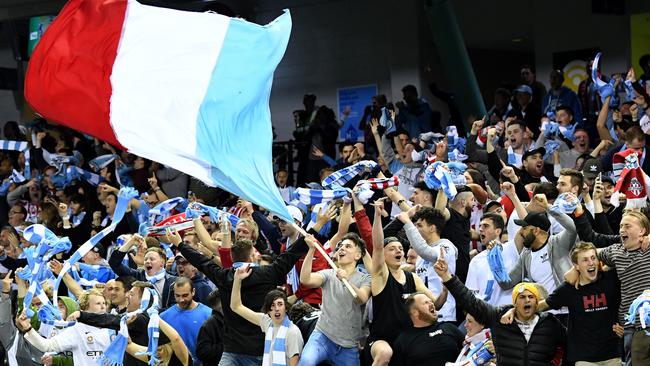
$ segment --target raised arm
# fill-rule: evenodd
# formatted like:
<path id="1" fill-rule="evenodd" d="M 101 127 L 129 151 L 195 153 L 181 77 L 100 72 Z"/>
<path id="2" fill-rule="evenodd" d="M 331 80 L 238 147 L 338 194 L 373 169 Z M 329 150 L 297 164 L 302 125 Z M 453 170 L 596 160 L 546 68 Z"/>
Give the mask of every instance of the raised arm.
<path id="1" fill-rule="evenodd" d="M 447 263 L 444 257 L 444 251 L 442 251 L 440 256 L 434 265 L 434 269 L 442 281 L 445 286 L 456 300 L 457 305 L 461 307 L 474 317 L 480 323 L 488 327 L 492 327 L 499 319 L 499 313 L 498 309 L 477 298 L 456 276 L 452 276 L 448 269 Z"/>
<path id="2" fill-rule="evenodd" d="M 77 298 L 78 298 L 82 295 L 83 291 L 82 287 L 79 284 L 69 273 L 65 273 L 63 277 L 63 281 L 70 292 Z M 52 259 L 49 263 L 50 271 L 56 276 L 58 276 L 63 266 L 58 260 Z"/>
<path id="3" fill-rule="evenodd" d="M 352 220 L 351 203 L 349 202 L 344 203 L 340 214 L 340 218 L 337 232 L 334 235 L 329 241 L 334 245 L 339 242 L 344 235 L 348 233 L 351 222 Z"/>
<path id="4" fill-rule="evenodd" d="M 614 141 L 609 131 L 606 126 L 606 122 L 608 117 L 609 112 L 609 108 L 611 97 L 607 97 L 603 103 L 597 119 L 597 125 L 596 123 L 598 133 L 601 141 L 604 140 Z"/>
<path id="5" fill-rule="evenodd" d="M 318 273 L 312 273 L 312 267 L 314 256 L 315 249 L 314 245 L 319 245 L 314 236 L 310 235 L 305 238 L 305 242 L 309 245 L 309 249 L 305 257 L 301 268 L 300 275 L 300 282 L 305 286 L 309 288 L 318 288 L 322 286 L 323 280 L 323 276 Z"/>
<path id="6" fill-rule="evenodd" d="M 370 268 L 370 272 L 373 279 L 378 278 L 385 280 L 387 277 L 387 268 L 384 257 L 384 244 L 383 246 L 384 237 L 381 220 L 381 211 L 383 208 L 383 204 L 384 198 L 381 198 L 374 203 L 375 208 L 375 212 L 372 230 L 372 244 L 373 248 L 372 255 L 372 267 Z"/>
<path id="7" fill-rule="evenodd" d="M 447 207 L 448 199 L 446 195 L 442 190 L 438 190 L 435 201 L 434 208 L 438 210 L 442 213 L 445 218 L 446 222 L 450 219 L 451 215 Z"/>
<path id="8" fill-rule="evenodd" d="M 420 257 L 430 262 L 434 262 L 437 261 L 440 251 L 439 249 L 429 246 L 419 232 L 411 220 L 409 214 L 411 210 L 407 213 L 400 213 L 397 217 L 404 225 L 405 232 L 412 247 Z"/>
<path id="9" fill-rule="evenodd" d="M 261 320 L 264 314 L 255 312 L 243 305 L 241 298 L 241 281 L 251 275 L 252 268 L 246 265 L 239 268 L 235 271 L 233 285 L 232 289 L 230 306 L 233 311 L 234 312 L 248 321 L 260 327 Z"/>
<path id="10" fill-rule="evenodd" d="M 140 278 L 139 271 L 131 268 L 122 263 L 122 261 L 131 248 L 139 244 L 143 239 L 138 235 L 133 235 L 126 240 L 126 241 L 117 251 L 113 251 L 108 261 L 111 268 L 117 276 L 131 276 L 136 278 Z"/>

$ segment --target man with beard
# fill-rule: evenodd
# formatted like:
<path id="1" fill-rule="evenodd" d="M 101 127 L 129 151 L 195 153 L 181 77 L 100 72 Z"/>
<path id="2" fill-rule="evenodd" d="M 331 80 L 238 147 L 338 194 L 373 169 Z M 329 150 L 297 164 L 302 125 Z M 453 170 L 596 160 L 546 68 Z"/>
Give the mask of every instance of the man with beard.
<path id="1" fill-rule="evenodd" d="M 509 273 L 509 280 L 496 279 L 502 289 L 507 290 L 512 288 L 525 278 L 540 284 L 549 292 L 553 291 L 564 282 L 563 276 L 572 266 L 569 254 L 576 241 L 576 227 L 570 217 L 563 213 L 550 209 L 545 195 L 535 195 L 534 200 L 563 226 L 564 230 L 554 235 L 548 234 L 551 224 L 546 214 L 542 212 L 531 212 L 523 220 L 518 219 L 514 222 L 521 227 L 514 238 L 515 242 L 519 241 L 524 248 L 514 267 Z"/>
<path id="2" fill-rule="evenodd" d="M 532 183 L 548 182 L 555 179 L 552 175 L 545 172 L 545 164 L 543 158 L 546 153 L 545 147 L 540 147 L 533 150 L 526 151 L 522 156 L 522 168 L 519 173 L 521 182 L 525 185 Z"/>
<path id="3" fill-rule="evenodd" d="M 179 277 L 174 284 L 174 294 L 176 301 L 176 305 L 168 309 L 159 315 L 165 321 L 178 332 L 191 354 L 195 364 L 200 364 L 196 352 L 197 337 L 201 326 L 211 315 L 212 310 L 208 307 L 193 300 L 195 292 L 192 281 L 186 277 Z"/>
<path id="4" fill-rule="evenodd" d="M 520 283 L 514 286 L 512 297 L 512 305 L 494 307 L 475 297 L 463 284 L 457 277 L 450 274 L 443 254 L 439 258 L 434 267 L 444 284 L 462 307 L 480 323 L 491 329 L 492 339 L 497 357 L 497 366 L 548 365 L 556 358 L 557 349 L 565 344 L 566 330 L 553 314 L 547 313 L 538 314 L 537 306 L 540 299 L 540 291 L 535 283 Z M 515 311 L 515 324 L 501 324 L 499 320 L 503 314 L 514 307 Z"/>
<path id="5" fill-rule="evenodd" d="M 558 309 L 564 306 L 569 308 L 567 343 L 567 360 L 577 365 L 594 364 L 605 366 L 617 366 L 621 364 L 619 345 L 619 336 L 623 336 L 623 327 L 618 324 L 617 318 L 620 299 L 620 288 L 615 271 L 599 271 L 599 262 L 596 247 L 591 243 L 579 242 L 570 253 L 573 267 L 567 276 L 578 278 L 578 286 L 565 282 L 544 300 L 539 301 L 538 310 L 543 311 L 549 308 Z M 510 324 L 515 311 L 511 310 L 505 322 Z"/>
<path id="6" fill-rule="evenodd" d="M 448 362 L 453 362 L 462 347 L 464 337 L 457 327 L 448 322 L 439 323 L 434 303 L 429 297 L 421 293 L 416 293 L 409 296 L 405 302 L 405 306 L 412 322 L 413 327 L 401 333 L 396 340 L 393 347 L 394 353 L 390 365 L 438 365 L 443 366 Z"/>

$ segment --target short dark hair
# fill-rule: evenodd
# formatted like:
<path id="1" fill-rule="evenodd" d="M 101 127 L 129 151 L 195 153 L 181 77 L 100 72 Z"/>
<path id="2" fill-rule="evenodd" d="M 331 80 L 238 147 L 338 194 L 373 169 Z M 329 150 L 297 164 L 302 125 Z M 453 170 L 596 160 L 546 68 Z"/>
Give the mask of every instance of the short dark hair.
<path id="1" fill-rule="evenodd" d="M 509 90 L 505 88 L 501 87 L 500 87 L 496 89 L 494 93 L 496 95 L 500 95 L 506 98 L 506 99 L 510 99 L 511 98 L 511 94 Z"/>
<path id="2" fill-rule="evenodd" d="M 490 220 L 495 228 L 503 230 L 505 226 L 502 216 L 492 212 L 488 212 L 490 213 L 486 213 L 481 217 L 481 221 L 486 220 Z"/>
<path id="3" fill-rule="evenodd" d="M 415 213 L 412 219 L 413 222 L 417 222 L 421 219 L 425 221 L 428 225 L 435 225 L 437 233 L 439 234 L 443 231 L 445 226 L 446 220 L 444 216 L 441 211 L 434 208 L 427 207 L 422 209 Z"/>
<path id="4" fill-rule="evenodd" d="M 127 292 L 132 288 L 133 284 L 136 280 L 134 277 L 130 276 L 119 276 L 115 278 L 115 282 L 120 282 L 123 286 L 125 290 Z"/>
<path id="5" fill-rule="evenodd" d="M 471 168 L 467 168 L 466 171 L 471 177 L 473 181 L 474 184 L 478 184 L 480 186 L 484 189 L 486 189 L 485 182 L 485 177 L 483 173 L 478 170 Z"/>
<path id="6" fill-rule="evenodd" d="M 264 261 L 272 263 L 273 261 L 273 256 L 272 256 L 268 254 L 262 254 L 260 257 L 260 261 Z"/>
<path id="7" fill-rule="evenodd" d="M 427 296 L 424 293 L 420 292 L 417 292 L 413 293 L 407 297 L 404 303 L 404 305 L 408 313 L 416 306 L 416 302 L 415 297 L 419 295 L 423 295 Z"/>
<path id="8" fill-rule="evenodd" d="M 584 181 L 584 177 L 582 173 L 582 172 L 569 168 L 565 168 L 560 170 L 560 176 L 565 175 L 563 176 L 568 176 L 570 177 L 570 181 L 572 186 L 577 186 L 579 190 L 578 192 L 579 194 L 582 190 Z"/>
<path id="9" fill-rule="evenodd" d="M 354 148 L 354 143 L 348 140 L 346 140 L 341 142 L 340 142 L 338 147 L 339 153 L 342 153 L 343 149 L 347 146 L 353 146 Z"/>
<path id="10" fill-rule="evenodd" d="M 406 85 L 400 90 L 404 93 L 412 93 L 416 95 L 418 95 L 418 93 L 417 89 L 414 85 L 410 84 Z"/>
<path id="11" fill-rule="evenodd" d="M 220 295 L 220 291 L 219 289 L 215 289 L 207 296 L 206 301 L 210 307 L 214 309 L 220 307 L 222 303 Z"/>
<path id="12" fill-rule="evenodd" d="M 625 139 L 624 137 L 625 142 L 630 143 L 636 139 L 644 141 L 643 140 L 645 139 L 645 135 L 642 129 L 637 125 L 633 126 L 632 126 L 625 131 Z"/>
<path id="13" fill-rule="evenodd" d="M 516 119 L 512 121 L 505 127 L 507 128 L 511 126 L 512 125 L 519 125 L 525 132 L 527 125 L 526 127 L 526 123 L 522 120 L 520 119 Z"/>
<path id="14" fill-rule="evenodd" d="M 181 287 L 187 285 L 189 285 L 191 290 L 195 289 L 192 281 L 190 278 L 184 277 L 181 276 L 176 279 L 174 283 L 174 288 Z"/>
<path id="15" fill-rule="evenodd" d="M 292 306 L 288 314 L 289 317 L 292 322 L 295 323 L 299 320 L 315 311 L 316 309 L 308 303 L 302 302 L 303 303 L 298 303 Z"/>
<path id="16" fill-rule="evenodd" d="M 249 240 L 245 239 L 240 239 L 233 244 L 231 248 L 231 257 L 234 262 L 245 262 L 249 259 L 252 249 L 253 251 L 254 246 L 253 242 Z"/>
<path id="17" fill-rule="evenodd" d="M 366 249 L 366 245 L 365 242 L 358 234 L 353 232 L 349 232 L 342 237 L 341 242 L 345 240 L 349 240 L 353 242 L 359 249 L 361 253 L 362 257 L 365 256 Z"/>
<path id="18" fill-rule="evenodd" d="M 544 194 L 547 198 L 549 200 L 555 199 L 558 197 L 559 193 L 555 185 L 551 183 L 547 182 L 543 183 L 541 183 L 537 184 L 533 190 L 533 197 L 537 194 Z"/>
<path id="19" fill-rule="evenodd" d="M 436 199 L 437 193 L 437 191 L 430 188 L 427 185 L 424 181 L 418 181 L 413 187 L 425 192 L 429 193 L 431 196 L 432 202 Z"/>
<path id="20" fill-rule="evenodd" d="M 289 312 L 290 306 L 288 302 L 287 296 L 286 292 L 281 290 L 275 289 L 270 291 L 265 295 L 261 311 L 265 313 L 269 312 L 274 301 L 280 298 L 284 301 L 287 312 Z"/>

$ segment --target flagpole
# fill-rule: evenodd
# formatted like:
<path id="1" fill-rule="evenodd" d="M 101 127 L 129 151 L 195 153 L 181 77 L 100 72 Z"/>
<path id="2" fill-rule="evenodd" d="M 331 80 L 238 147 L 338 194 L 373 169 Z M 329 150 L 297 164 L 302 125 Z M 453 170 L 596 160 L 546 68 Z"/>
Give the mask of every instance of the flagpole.
<path id="1" fill-rule="evenodd" d="M 338 267 L 332 260 L 327 252 L 323 249 L 319 243 L 315 243 L 314 247 L 316 248 L 325 259 L 331 268 L 338 272 Z M 341 280 L 354 299 L 357 299 L 358 297 L 355 290 L 354 290 L 349 282 L 346 278 L 342 278 Z M 303 228 L 296 224 L 292 223 L 295 229 L 299 232 L 305 237 L 309 235 Z"/>

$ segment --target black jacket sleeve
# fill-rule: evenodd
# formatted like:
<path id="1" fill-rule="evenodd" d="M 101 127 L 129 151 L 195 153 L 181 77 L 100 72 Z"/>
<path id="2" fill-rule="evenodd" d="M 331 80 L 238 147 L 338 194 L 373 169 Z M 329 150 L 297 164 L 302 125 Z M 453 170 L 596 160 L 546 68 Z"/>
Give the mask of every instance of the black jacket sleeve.
<path id="1" fill-rule="evenodd" d="M 607 216 L 604 212 L 600 212 L 595 215 L 593 228 L 598 228 L 598 232 L 602 234 L 609 235 L 615 234 L 614 233 L 612 229 L 609 224 L 609 222 Z"/>
<path id="2" fill-rule="evenodd" d="M 281 254 L 281 241 L 282 235 L 277 227 L 266 218 L 261 212 L 255 211 L 252 215 L 253 219 L 258 226 L 261 232 L 268 241 L 270 246 L 272 250 L 275 254 Z"/>
<path id="3" fill-rule="evenodd" d="M 475 318 L 479 323 L 483 324 L 487 327 L 493 327 L 499 320 L 500 309 L 490 305 L 481 300 L 477 299 L 475 295 L 467 289 L 463 283 L 454 275 L 450 280 L 444 283 L 451 294 L 456 300 L 456 303 Z"/>
<path id="4" fill-rule="evenodd" d="M 10 257 L 5 254 L 3 256 L 4 258 L 0 260 L 0 264 L 1 264 L 6 268 L 9 270 L 14 270 L 14 271 L 18 268 L 24 268 L 28 265 L 27 259 L 23 258 L 15 259 Z"/>
<path id="5" fill-rule="evenodd" d="M 198 269 L 201 272 L 217 286 L 220 287 L 225 286 L 225 274 L 229 270 L 220 268 L 216 263 L 194 249 L 191 246 L 181 243 L 178 248 L 188 262 Z"/>
<path id="6" fill-rule="evenodd" d="M 601 234 L 594 231 L 587 218 L 588 213 L 584 212 L 581 216 L 577 217 L 573 217 L 577 231 L 579 239 L 582 241 L 589 242 L 593 243 L 597 248 L 603 248 L 613 244 L 621 242 L 620 235 L 616 234 L 610 235 Z"/>
<path id="7" fill-rule="evenodd" d="M 196 346 L 196 352 L 198 357 L 204 364 L 209 365 L 207 364 L 215 365 L 219 363 L 223 352 L 223 324 L 221 324 L 214 313 L 211 317 L 207 319 L 201 327 L 198 334 Z"/>
<path id="8" fill-rule="evenodd" d="M 108 313 L 100 314 L 81 311 L 78 321 L 82 323 L 100 328 L 106 328 L 114 330 L 119 330 L 120 326 L 120 316 Z"/>
<path id="9" fill-rule="evenodd" d="M 488 154 L 488 171 L 493 178 L 499 183 L 500 173 L 503 166 L 502 165 L 499 157 L 496 151 L 496 150 Z"/>
<path id="10" fill-rule="evenodd" d="M 271 265 L 261 267 L 259 268 L 267 270 L 269 275 L 272 276 L 274 282 L 280 283 L 286 281 L 286 276 L 298 260 L 307 253 L 308 247 L 303 237 L 301 237 L 284 253 L 277 257 Z M 309 233 L 313 235 L 319 240 L 320 236 L 314 229 L 310 229 Z"/>
<path id="11" fill-rule="evenodd" d="M 131 276 L 139 280 L 145 280 L 144 272 L 131 268 L 123 264 L 122 261 L 127 253 L 115 249 L 111 255 L 108 261 L 109 265 L 113 271 L 118 276 Z"/>

